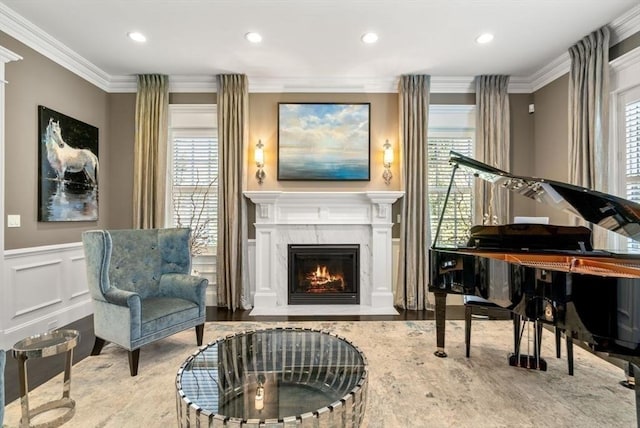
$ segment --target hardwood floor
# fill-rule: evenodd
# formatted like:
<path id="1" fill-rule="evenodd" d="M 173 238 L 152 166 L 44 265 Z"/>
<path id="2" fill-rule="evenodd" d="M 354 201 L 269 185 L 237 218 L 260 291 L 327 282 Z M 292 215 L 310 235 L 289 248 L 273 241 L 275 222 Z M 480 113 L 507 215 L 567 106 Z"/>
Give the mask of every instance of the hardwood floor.
<path id="1" fill-rule="evenodd" d="M 399 310 L 399 315 L 365 316 L 249 316 L 250 311 L 239 311 L 231 312 L 224 308 L 207 307 L 207 322 L 244 321 L 312 321 L 323 320 L 346 321 L 374 321 L 433 320 L 433 311 L 405 311 Z M 27 364 L 29 388 L 31 391 L 64 370 L 64 355 L 57 355 L 47 358 L 29 360 Z M 74 351 L 73 365 L 89 356 L 93 346 L 95 338 L 93 331 L 93 316 L 88 316 L 63 327 L 64 328 L 79 330 L 81 339 Z M 5 371 L 5 400 L 7 404 L 19 397 L 18 370 L 17 362 L 8 350 Z M 464 319 L 464 306 L 449 306 L 447 310 L 447 319 L 456 320 Z"/>

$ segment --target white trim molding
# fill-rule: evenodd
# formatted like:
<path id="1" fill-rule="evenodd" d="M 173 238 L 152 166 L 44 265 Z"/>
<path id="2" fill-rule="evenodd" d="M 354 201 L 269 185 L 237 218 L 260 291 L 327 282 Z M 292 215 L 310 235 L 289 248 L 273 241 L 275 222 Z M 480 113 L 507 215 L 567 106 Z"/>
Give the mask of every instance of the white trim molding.
<path id="1" fill-rule="evenodd" d="M 393 305 L 393 260 L 391 231 L 392 225 L 391 205 L 405 192 L 380 191 L 360 192 L 305 192 L 253 191 L 243 193 L 256 204 L 256 217 L 255 260 L 250 277 L 255 278 L 252 315 L 292 315 L 301 310 L 300 305 L 289 305 L 287 289 L 288 277 L 288 244 L 357 244 L 360 248 L 360 305 L 331 305 L 336 312 L 346 315 L 383 314 L 398 314 Z M 327 311 L 326 305 L 302 305 L 306 314 Z"/>
<path id="2" fill-rule="evenodd" d="M 84 253 L 82 243 L 75 243 L 9 250 L 4 252 L 2 276 L 3 294 L 0 304 L 1 324 L 0 349 L 9 349 L 15 342 L 26 337 L 63 326 L 93 313 L 93 307 L 88 289 Z"/>
<path id="3" fill-rule="evenodd" d="M 611 37 L 610 44 L 612 46 L 636 33 L 640 30 L 640 5 L 638 5 L 612 21 L 609 25 L 611 32 Z"/>
<path id="4" fill-rule="evenodd" d="M 0 2 L 0 29 L 12 37 L 25 44 L 39 53 L 105 91 L 110 93 L 110 76 L 92 63 L 56 39 L 51 36 L 39 27 L 27 20 L 5 5 Z"/>

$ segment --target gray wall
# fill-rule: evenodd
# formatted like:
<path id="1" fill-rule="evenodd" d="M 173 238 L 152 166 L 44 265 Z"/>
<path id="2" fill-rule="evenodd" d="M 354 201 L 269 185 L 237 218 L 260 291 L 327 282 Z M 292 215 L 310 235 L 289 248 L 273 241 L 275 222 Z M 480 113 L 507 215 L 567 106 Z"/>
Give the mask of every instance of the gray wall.
<path id="1" fill-rule="evenodd" d="M 534 115 L 528 112 L 529 104 L 533 103 L 533 95 L 529 94 L 511 94 L 509 98 L 510 106 L 510 113 L 511 131 L 510 135 L 511 145 L 511 172 L 517 175 L 528 176 L 533 176 L 535 171 L 534 154 L 535 156 L 534 131 Z M 528 216 L 533 215 L 535 208 L 535 202 L 523 197 L 516 195 L 511 198 L 512 216 Z"/>
<path id="2" fill-rule="evenodd" d="M 9 83 L 6 87 L 5 132 L 5 214 L 17 214 L 21 216 L 21 228 L 5 228 L 5 249 L 10 249 L 63 243 L 78 242 L 82 231 L 106 225 L 106 209 L 109 205 L 110 196 L 109 169 L 111 161 L 108 151 L 110 139 L 108 121 L 108 94 L 7 35 L 0 33 L 0 44 L 24 58 L 20 61 L 11 62 L 6 65 L 6 78 Z M 95 222 L 37 222 L 38 175 L 38 105 L 42 105 L 97 127 L 99 131 L 100 190 L 99 197 L 99 220 Z"/>
<path id="3" fill-rule="evenodd" d="M 133 228 L 133 175 L 135 128 L 135 111 L 136 93 L 126 93 L 124 94 L 109 94 L 108 112 L 109 116 L 109 126 L 111 137 L 109 143 L 108 152 L 111 159 L 116 159 L 110 165 L 109 169 L 104 171 L 105 180 L 109 181 L 113 196 L 105 206 L 106 224 L 109 228 L 119 229 Z"/>

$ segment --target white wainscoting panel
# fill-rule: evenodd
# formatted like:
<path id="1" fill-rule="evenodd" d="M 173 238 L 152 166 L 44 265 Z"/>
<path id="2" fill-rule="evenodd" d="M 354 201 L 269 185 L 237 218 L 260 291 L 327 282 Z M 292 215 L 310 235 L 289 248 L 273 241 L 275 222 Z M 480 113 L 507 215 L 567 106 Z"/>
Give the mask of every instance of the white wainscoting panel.
<path id="1" fill-rule="evenodd" d="M 206 306 L 217 306 L 217 291 L 216 282 L 217 284 L 216 258 L 216 254 L 202 254 L 194 257 L 192 261 L 192 272 L 196 275 L 206 278 L 209 282 L 206 294 Z"/>
<path id="2" fill-rule="evenodd" d="M 91 314 L 93 310 L 87 286 L 84 253 L 81 243 L 65 244 L 4 251 L 4 299 L 0 304 L 0 349 L 10 349 L 14 343 L 25 337 L 58 328 Z"/>

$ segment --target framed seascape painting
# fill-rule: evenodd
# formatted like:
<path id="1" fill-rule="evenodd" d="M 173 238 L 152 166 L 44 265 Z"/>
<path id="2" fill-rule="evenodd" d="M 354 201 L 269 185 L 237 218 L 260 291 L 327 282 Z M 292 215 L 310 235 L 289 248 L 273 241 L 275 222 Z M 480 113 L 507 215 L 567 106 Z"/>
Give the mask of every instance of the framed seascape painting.
<path id="1" fill-rule="evenodd" d="M 98 128 L 43 106 L 38 106 L 39 141 L 38 221 L 45 222 L 68 221 L 96 221 L 98 217 Z"/>
<path id="2" fill-rule="evenodd" d="M 278 103 L 278 180 L 370 181 L 370 103 Z"/>

